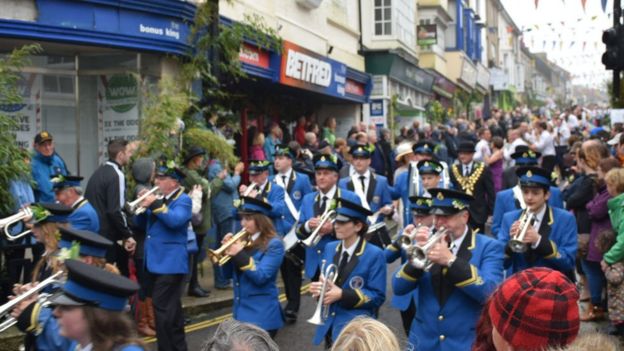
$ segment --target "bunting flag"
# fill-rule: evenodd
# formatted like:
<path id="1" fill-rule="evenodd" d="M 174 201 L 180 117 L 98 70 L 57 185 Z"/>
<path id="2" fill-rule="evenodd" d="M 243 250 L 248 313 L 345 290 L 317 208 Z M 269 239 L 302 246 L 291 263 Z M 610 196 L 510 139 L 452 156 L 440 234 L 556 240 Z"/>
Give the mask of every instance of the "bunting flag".
<path id="1" fill-rule="evenodd" d="M 583 6 L 583 11 L 587 10 L 586 9 L 586 1 L 588 0 L 581 0 L 582 8 Z"/>
<path id="2" fill-rule="evenodd" d="M 602 9 L 603 13 L 607 11 L 606 10 L 607 0 L 601 0 Z"/>
<path id="3" fill-rule="evenodd" d="M 506 28 L 508 33 L 512 33 L 513 31 L 513 26 L 509 25 L 511 26 L 507 26 L 507 28 Z"/>
<path id="4" fill-rule="evenodd" d="M 546 47 L 546 40 L 544 40 L 543 43 L 542 48 L 545 49 Z"/>
<path id="5" fill-rule="evenodd" d="M 573 47 L 575 43 L 575 41 L 572 41 L 570 44 L 569 49 Z"/>
<path id="6" fill-rule="evenodd" d="M 598 47 L 598 42 L 594 42 L 594 49 L 597 49 Z"/>
<path id="7" fill-rule="evenodd" d="M 582 50 L 584 51 L 586 47 L 586 41 L 583 41 L 582 46 Z"/>
<path id="8" fill-rule="evenodd" d="M 562 50 L 563 45 L 563 41 L 560 41 L 559 50 Z"/>
<path id="9" fill-rule="evenodd" d="M 553 44 L 552 48 L 554 49 L 556 45 L 556 40 L 553 40 Z"/>
<path id="10" fill-rule="evenodd" d="M 537 10 L 538 6 L 539 0 L 535 0 L 534 3 L 535 1 L 535 7 Z"/>

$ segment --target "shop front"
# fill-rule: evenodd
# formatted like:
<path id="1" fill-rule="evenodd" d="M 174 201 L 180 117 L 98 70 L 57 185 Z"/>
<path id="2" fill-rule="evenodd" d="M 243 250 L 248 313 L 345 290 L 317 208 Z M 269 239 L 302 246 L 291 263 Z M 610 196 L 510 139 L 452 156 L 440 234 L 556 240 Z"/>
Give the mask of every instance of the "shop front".
<path id="1" fill-rule="evenodd" d="M 30 149 L 35 133 L 45 129 L 54 136 L 57 152 L 63 157 L 72 173 L 88 177 L 105 158 L 105 148 L 109 140 L 120 137 L 137 139 L 141 114 L 140 88 L 135 77 L 154 82 L 164 75 L 176 73 L 177 65 L 168 55 L 183 55 L 190 49 L 187 45 L 188 23 L 193 17 L 195 6 L 188 3 L 162 0 L 85 0 L 80 2 L 65 0 L 13 2 L 3 13 L 12 14 L 10 19 L 0 14 L 0 53 L 6 53 L 25 44 L 39 43 L 44 50 L 31 58 L 29 63 L 23 70 L 20 85 L 24 104 L 0 107 L 3 112 L 12 116 L 19 122 L 15 133 L 20 146 Z"/>

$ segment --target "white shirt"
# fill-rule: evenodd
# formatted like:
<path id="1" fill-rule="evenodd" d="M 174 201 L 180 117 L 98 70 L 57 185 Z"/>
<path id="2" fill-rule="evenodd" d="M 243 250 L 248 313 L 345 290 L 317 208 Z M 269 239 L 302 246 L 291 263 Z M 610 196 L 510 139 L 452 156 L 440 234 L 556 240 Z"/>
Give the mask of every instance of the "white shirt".
<path id="1" fill-rule="evenodd" d="M 463 177 L 466 173 L 466 167 L 468 170 L 468 174 L 471 174 L 473 170 L 474 162 L 474 161 L 469 162 L 471 163 L 465 164 L 461 164 L 461 173 Z"/>
<path id="2" fill-rule="evenodd" d="M 521 145 L 528 146 L 528 145 L 522 138 L 518 137 L 511 143 L 506 145 L 508 146 L 503 150 L 504 158 L 507 162 L 508 167 L 515 165 L 515 161 L 511 156 L 512 154 L 516 152 L 516 150 L 517 146 Z"/>
<path id="3" fill-rule="evenodd" d="M 473 159 L 477 161 L 484 161 L 486 156 L 487 157 L 491 156 L 491 150 L 489 144 L 489 142 L 484 139 L 481 139 L 476 145 L 475 147 L 476 151 Z"/>
<path id="4" fill-rule="evenodd" d="M 558 146 L 567 146 L 568 144 L 568 140 L 570 136 L 570 130 L 567 125 L 563 122 L 560 123 L 562 124 L 558 127 L 554 127 L 555 141 L 555 145 Z M 559 137 L 559 141 L 557 143 L 556 139 L 557 135 Z"/>
<path id="5" fill-rule="evenodd" d="M 364 194 L 366 194 L 369 185 L 371 173 L 370 170 L 368 170 L 363 174 L 355 173 L 355 175 L 357 179 L 358 182 L 361 182 L 360 179 L 361 176 L 364 176 L 364 188 L 362 189 Z"/>
<path id="6" fill-rule="evenodd" d="M 84 198 L 85 197 L 81 196 L 70 206 L 73 208 L 84 199 Z"/>
<path id="7" fill-rule="evenodd" d="M 544 156 L 553 156 L 556 154 L 554 146 L 554 140 L 552 135 L 548 131 L 544 130 L 539 136 L 539 138 L 536 142 L 535 145 L 538 151 Z"/>
<path id="8" fill-rule="evenodd" d="M 335 185 L 326 193 L 322 193 L 319 189 L 319 203 L 322 203 L 322 199 L 324 196 L 328 198 L 327 199 L 325 203 L 325 207 L 329 206 L 329 201 L 334 198 L 334 196 L 337 190 L 337 186 Z M 307 232 L 311 232 L 311 230 L 309 226 L 309 221 L 305 222 L 304 227 Z M 321 212 L 325 212 L 325 208 L 321 208 Z"/>
<path id="9" fill-rule="evenodd" d="M 283 185 L 284 190 L 285 189 L 289 186 L 288 185 L 292 172 L 292 168 L 289 169 L 289 170 L 283 173 L 280 173 L 275 176 L 280 179 L 277 182 L 278 185 Z M 283 184 L 281 184 L 282 180 L 284 181 Z M 282 177 L 285 176 L 285 178 Z"/>
<path id="10" fill-rule="evenodd" d="M 458 238 L 453 240 L 451 244 L 451 252 L 454 254 L 452 255 L 457 255 L 457 253 L 467 234 L 469 229 L 468 226 L 465 226 L 465 229 L 461 237 Z"/>
<path id="11" fill-rule="evenodd" d="M 251 241 L 253 242 L 257 240 L 261 234 L 261 232 L 256 232 L 258 233 L 254 233 L 251 237 Z"/>
<path id="12" fill-rule="evenodd" d="M 342 249 L 341 253 L 340 258 L 341 260 L 345 252 L 347 252 L 349 255 L 349 261 L 350 261 L 354 254 L 354 252 L 361 239 L 362 238 L 358 238 L 349 248 L 345 247 L 345 243 L 343 239 L 342 244 Z"/>
<path id="13" fill-rule="evenodd" d="M 576 115 L 572 114 L 569 114 L 566 121 L 568 127 L 571 129 L 577 128 L 579 125 L 579 121 Z"/>

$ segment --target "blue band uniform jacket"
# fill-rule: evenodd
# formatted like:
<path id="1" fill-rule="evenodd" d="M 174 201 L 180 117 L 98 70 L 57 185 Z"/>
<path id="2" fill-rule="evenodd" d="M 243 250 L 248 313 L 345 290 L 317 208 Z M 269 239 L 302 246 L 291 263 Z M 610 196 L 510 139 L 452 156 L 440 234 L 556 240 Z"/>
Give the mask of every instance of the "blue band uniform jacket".
<path id="1" fill-rule="evenodd" d="M 289 178 L 287 187 L 285 190 L 288 194 L 294 206 L 295 210 L 299 211 L 303 202 L 303 199 L 306 194 L 313 192 L 310 180 L 307 175 L 292 170 Z M 284 232 L 279 234 L 287 234 L 288 232 L 296 222 L 284 200 L 282 228 Z M 270 179 L 274 186 L 278 185 L 276 178 L 280 176 L 278 175 L 271 176 Z"/>
<path id="2" fill-rule="evenodd" d="M 393 290 L 398 294 L 406 294 L 415 289 L 418 289 L 415 321 L 412 323 L 409 335 L 409 342 L 413 350 L 442 350 L 447 351 L 470 350 L 475 338 L 475 328 L 483 306 L 490 295 L 503 280 L 503 248 L 500 242 L 469 230 L 458 251 L 456 261 L 448 268 L 434 264 L 429 272 L 417 269 L 408 263 L 402 266 L 392 278 Z"/>
<path id="3" fill-rule="evenodd" d="M 326 334 L 330 331 L 333 341 L 337 338 L 344 326 L 356 317 L 362 315 L 376 318 L 376 312 L 385 300 L 386 290 L 386 266 L 383 251 L 360 237 L 358 245 L 343 271 L 339 272 L 335 285 L 342 287 L 342 298 L 330 305 L 328 317 L 321 326 L 317 327 L 314 343 L 318 345 L 323 341 Z M 339 240 L 328 244 L 325 248 L 323 256 L 327 263 L 334 263 L 338 268 L 342 250 L 342 244 Z"/>
<path id="4" fill-rule="evenodd" d="M 86 198 L 84 198 L 73 206 L 74 211 L 67 218 L 72 228 L 83 230 L 87 230 L 95 233 L 99 233 L 100 229 L 99 220 L 98 214 L 93 207 Z"/>
<path id="5" fill-rule="evenodd" d="M 407 255 L 405 251 L 400 247 L 400 243 L 398 241 L 399 236 L 392 244 L 387 246 L 384 250 L 384 254 L 387 265 L 391 263 L 400 258 L 401 260 L 401 264 L 407 263 Z M 416 298 L 418 289 L 414 289 L 414 290 L 406 294 L 400 295 L 393 291 L 391 302 L 391 306 L 401 311 L 406 311 L 409 307 L 412 300 Z"/>
<path id="6" fill-rule="evenodd" d="M 512 188 L 500 191 L 496 195 L 494 210 L 492 220 L 491 234 L 495 237 L 497 237 L 502 224 L 503 216 L 507 213 L 521 208 L 520 202 L 515 198 Z M 563 208 L 563 201 L 561 192 L 559 188 L 550 186 L 550 196 L 548 200 L 549 207 Z"/>
<path id="7" fill-rule="evenodd" d="M 394 185 L 390 189 L 392 200 L 401 199 L 403 206 L 403 223 L 412 223 L 412 216 L 410 208 L 410 203 L 409 196 L 425 196 L 425 190 L 419 175 L 417 182 L 419 184 L 411 188 L 414 189 L 414 193 L 410 195 L 410 184 L 412 177 L 412 172 L 418 172 L 414 164 L 409 166 L 408 171 L 402 173 L 398 176 Z M 439 188 L 451 188 L 453 187 L 451 183 L 445 184 L 442 174 L 440 180 L 437 186 Z"/>
<path id="8" fill-rule="evenodd" d="M 179 187 L 168 200 L 156 200 L 145 213 L 135 217 L 137 226 L 146 228 L 146 234 L 144 250 L 145 265 L 149 272 L 157 274 L 184 274 L 188 273 L 187 229 L 192 215 L 192 203 L 190 197 L 183 192 L 183 188 Z"/>
<path id="9" fill-rule="evenodd" d="M 383 176 L 378 175 L 371 171 L 370 173 L 370 177 L 366 193 L 366 199 L 370 207 L 370 210 L 374 213 L 384 206 L 387 205 L 391 205 L 392 201 L 387 178 Z M 340 188 L 355 192 L 353 183 L 351 177 L 341 178 L 338 184 Z M 378 215 L 376 223 L 384 221 L 384 215 Z M 371 224 L 376 224 L 374 223 L 368 223 Z"/>
<path id="10" fill-rule="evenodd" d="M 242 251 L 231 259 L 235 267 L 233 276 L 234 282 L 234 295 L 233 318 L 239 321 L 251 323 L 267 330 L 273 330 L 281 328 L 285 324 L 279 299 L 279 291 L 276 284 L 278 272 L 284 257 L 284 246 L 282 240 L 278 238 L 273 238 L 268 241 L 266 251 L 255 249 Z"/>
<path id="11" fill-rule="evenodd" d="M 324 212 L 320 208 L 320 204 L 321 198 L 320 193 L 318 191 L 305 195 L 300 210 L 300 214 L 299 226 L 297 234 L 302 240 L 306 238 L 312 233 L 305 230 L 305 223 L 312 218 L 321 216 Z M 336 240 L 334 233 L 322 237 L 316 247 L 311 248 L 305 247 L 305 276 L 310 279 L 314 277 L 317 271 L 320 267 L 320 258 L 326 245 L 330 242 Z M 353 192 L 346 190 L 337 188 L 334 196 L 334 200 L 340 197 L 357 204 L 361 204 L 359 197 Z"/>
<path id="12" fill-rule="evenodd" d="M 526 253 L 512 253 L 507 244 L 510 238 L 509 234 L 511 226 L 520 216 L 523 210 L 518 210 L 506 213 L 503 218 L 501 229 L 498 234 L 498 240 L 505 245 L 505 268 L 509 270 L 510 274 L 532 267 L 547 267 L 559 271 L 569 277 L 573 278 L 577 245 L 577 226 L 575 216 L 564 210 L 548 206 L 539 227 L 538 232 L 542 237 L 536 249 L 529 247 Z"/>
<path id="13" fill-rule="evenodd" d="M 284 198 L 284 189 L 271 181 L 267 181 L 265 186 L 262 191 L 257 194 L 256 199 L 265 199 L 272 205 L 272 209 L 269 214 L 270 217 L 278 234 L 283 235 L 290 229 L 284 222 L 284 217 L 285 211 L 287 211 Z"/>

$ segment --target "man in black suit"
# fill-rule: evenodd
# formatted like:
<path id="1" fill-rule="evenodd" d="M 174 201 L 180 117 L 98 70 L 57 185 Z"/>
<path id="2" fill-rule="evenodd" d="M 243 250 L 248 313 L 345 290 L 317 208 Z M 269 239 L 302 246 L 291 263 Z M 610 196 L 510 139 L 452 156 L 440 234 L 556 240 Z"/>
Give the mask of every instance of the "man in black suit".
<path id="1" fill-rule="evenodd" d="M 480 233 L 485 233 L 485 224 L 489 215 L 493 213 L 495 194 L 490 170 L 484 163 L 474 161 L 475 145 L 473 141 L 462 141 L 459 146 L 458 151 L 458 162 L 451 167 L 451 180 L 455 188 L 473 196 L 478 204 L 469 206 L 470 220 L 471 226 L 476 229 L 478 228 Z"/>

